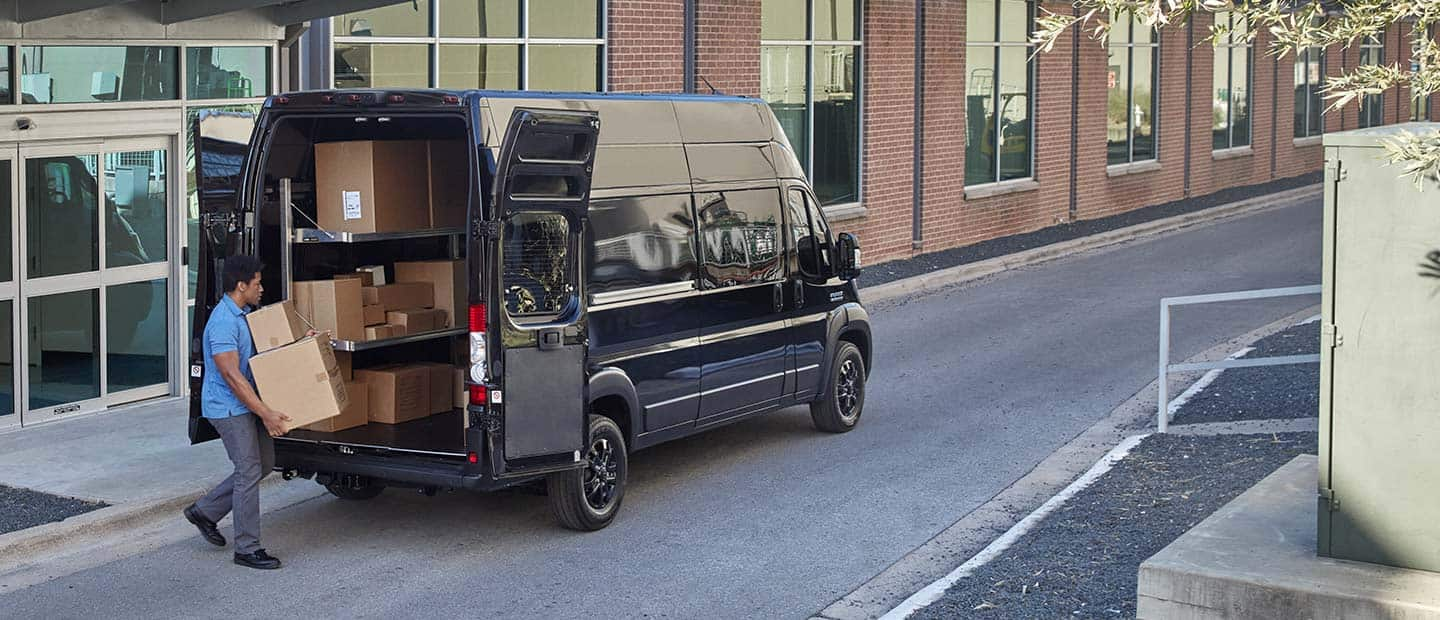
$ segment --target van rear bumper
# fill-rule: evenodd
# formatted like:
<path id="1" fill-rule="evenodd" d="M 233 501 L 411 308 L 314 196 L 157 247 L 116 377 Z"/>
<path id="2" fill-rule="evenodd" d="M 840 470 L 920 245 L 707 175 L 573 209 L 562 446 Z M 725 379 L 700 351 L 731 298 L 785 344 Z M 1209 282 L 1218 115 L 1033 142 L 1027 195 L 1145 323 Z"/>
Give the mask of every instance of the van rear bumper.
<path id="1" fill-rule="evenodd" d="M 387 454 L 342 454 L 334 447 L 317 444 L 280 441 L 275 444 L 276 468 L 282 470 L 294 470 L 307 477 L 312 474 L 348 474 L 377 479 L 396 486 L 411 486 L 484 491 L 495 490 L 513 485 L 513 480 L 497 481 L 485 474 L 480 465 L 472 465 L 459 458 L 452 459 L 395 453 Z"/>

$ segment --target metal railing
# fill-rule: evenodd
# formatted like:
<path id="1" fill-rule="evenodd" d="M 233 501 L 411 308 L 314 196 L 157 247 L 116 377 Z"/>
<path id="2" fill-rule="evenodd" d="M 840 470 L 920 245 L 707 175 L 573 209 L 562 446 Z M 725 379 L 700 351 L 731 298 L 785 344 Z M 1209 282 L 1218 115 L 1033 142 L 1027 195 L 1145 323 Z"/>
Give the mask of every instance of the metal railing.
<path id="1" fill-rule="evenodd" d="M 1168 376 L 1169 372 L 1178 372 L 1311 363 L 1317 363 L 1321 360 L 1318 354 L 1278 356 L 1273 357 L 1228 359 L 1217 361 L 1173 364 L 1169 363 L 1170 349 L 1170 313 L 1173 306 L 1262 299 L 1294 296 L 1317 295 L 1321 293 L 1321 285 L 1304 286 L 1163 298 L 1160 309 L 1157 420 L 1158 433 L 1167 433 L 1171 414 L 1169 403 Z"/>

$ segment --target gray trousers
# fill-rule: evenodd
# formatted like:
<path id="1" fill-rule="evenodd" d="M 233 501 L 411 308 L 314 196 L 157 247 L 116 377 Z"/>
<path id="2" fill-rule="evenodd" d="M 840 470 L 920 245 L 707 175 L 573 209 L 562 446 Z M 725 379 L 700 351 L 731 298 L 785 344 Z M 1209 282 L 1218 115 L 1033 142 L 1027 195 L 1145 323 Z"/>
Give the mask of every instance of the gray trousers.
<path id="1" fill-rule="evenodd" d="M 218 521 L 228 513 L 233 513 L 233 525 L 236 553 L 250 554 L 259 549 L 259 520 L 260 516 L 259 483 L 273 469 L 275 460 L 273 439 L 268 433 L 259 417 L 251 413 L 225 418 L 212 418 L 208 420 L 219 434 L 234 468 L 234 472 L 195 504 L 199 512 L 212 521 Z"/>

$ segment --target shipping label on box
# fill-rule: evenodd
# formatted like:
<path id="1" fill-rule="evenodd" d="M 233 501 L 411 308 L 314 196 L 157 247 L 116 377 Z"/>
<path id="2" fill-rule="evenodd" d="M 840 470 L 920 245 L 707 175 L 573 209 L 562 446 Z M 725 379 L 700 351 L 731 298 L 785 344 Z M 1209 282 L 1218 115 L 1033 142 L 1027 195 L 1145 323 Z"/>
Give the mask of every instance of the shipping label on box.
<path id="1" fill-rule="evenodd" d="M 411 365 L 355 370 L 355 377 L 367 385 L 369 397 L 369 419 L 373 422 L 396 424 L 429 416 L 430 377 L 432 372 L 423 366 Z"/>
<path id="2" fill-rule="evenodd" d="M 361 195 L 361 191 L 342 191 L 343 201 L 343 215 L 345 220 L 357 220 L 363 218 Z"/>
<path id="3" fill-rule="evenodd" d="M 290 417 L 287 428 L 295 428 L 340 415 L 349 404 L 346 385 L 329 339 L 318 335 L 253 356 L 249 362 L 260 398 L 270 407 Z"/>
<path id="4" fill-rule="evenodd" d="M 349 404 L 345 407 L 340 415 L 304 426 L 305 430 L 325 432 L 336 432 L 368 424 L 368 388 L 364 383 L 346 381 L 346 391 Z"/>
<path id="5" fill-rule="evenodd" d="M 250 329 L 256 352 L 262 352 L 292 343 L 304 337 L 308 328 L 298 313 L 293 300 L 285 300 L 264 307 L 247 314 L 246 319 Z"/>
<path id="6" fill-rule="evenodd" d="M 363 311 L 361 301 L 361 282 L 357 279 L 298 281 L 292 284 L 292 298 L 299 314 L 307 319 L 312 327 L 319 331 L 329 331 L 335 339 L 358 341 L 364 339 Z"/>
<path id="7" fill-rule="evenodd" d="M 464 260 L 434 260 L 432 261 L 400 262 L 395 263 L 395 272 L 397 283 L 414 282 L 428 283 L 432 287 L 433 307 L 445 311 L 445 316 L 437 328 L 461 327 L 465 321 L 467 304 L 466 269 Z"/>
<path id="8" fill-rule="evenodd" d="M 399 282 L 391 284 L 375 287 L 377 298 L 375 302 L 384 307 L 386 311 L 413 308 L 430 308 L 434 306 L 434 298 L 433 287 L 427 282 Z"/>

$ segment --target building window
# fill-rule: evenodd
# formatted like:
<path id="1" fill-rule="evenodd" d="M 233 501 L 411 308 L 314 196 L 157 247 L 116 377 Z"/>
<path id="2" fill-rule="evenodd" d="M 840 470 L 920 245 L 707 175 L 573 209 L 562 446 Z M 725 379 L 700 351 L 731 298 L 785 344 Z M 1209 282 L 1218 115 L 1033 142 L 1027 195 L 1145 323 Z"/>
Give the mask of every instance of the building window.
<path id="1" fill-rule="evenodd" d="M 604 4 L 599 0 L 447 0 L 418 0 L 411 2 L 340 15 L 334 18 L 334 87 L 434 87 L 452 89 L 595 91 L 604 90 Z"/>
<path id="2" fill-rule="evenodd" d="M 1157 70 L 1158 37 L 1155 31 L 1129 15 L 1113 18 L 1108 46 L 1109 56 L 1107 75 L 1108 98 L 1107 105 L 1107 164 L 1115 165 L 1156 158 L 1155 137 L 1156 100 L 1154 96 Z"/>
<path id="3" fill-rule="evenodd" d="M 1294 137 L 1299 138 L 1317 136 L 1323 133 L 1323 104 L 1322 93 L 1325 70 L 1325 54 L 1323 48 L 1313 47 L 1298 51 L 1294 65 Z"/>
<path id="4" fill-rule="evenodd" d="M 1428 121 L 1431 102 L 1431 94 L 1422 94 L 1412 87 L 1411 91 L 1409 120 L 1413 122 Z M 1412 42 L 1410 58 L 1410 71 L 1415 74 L 1422 70 L 1422 65 L 1419 59 L 1421 52 L 1420 45 L 1416 42 Z M 1430 39 L 1433 40 L 1433 27 L 1426 30 Z"/>
<path id="5" fill-rule="evenodd" d="M 1021 0 L 968 0 L 967 5 L 965 91 L 966 152 L 965 185 L 972 185 L 1030 177 L 1032 156 L 1032 119 L 1033 47 L 1029 42 L 1033 19 L 1033 5 Z"/>
<path id="6" fill-rule="evenodd" d="M 240 99 L 266 96 L 270 89 L 270 48 L 261 46 L 239 47 L 197 47 L 186 48 L 187 99 Z"/>
<path id="7" fill-rule="evenodd" d="M 1360 128 L 1365 128 L 1384 125 L 1383 100 L 1383 93 L 1364 95 L 1361 100 L 1360 109 Z M 1360 65 L 1382 65 L 1384 61 L 1384 47 L 1383 42 L 1379 37 L 1372 36 L 1364 38 L 1360 46 Z"/>
<path id="8" fill-rule="evenodd" d="M 1213 149 L 1218 150 L 1250 145 L 1250 121 L 1249 98 L 1252 50 L 1247 34 L 1247 25 L 1244 18 L 1227 11 L 1215 12 L 1216 25 L 1229 30 L 1214 46 L 1214 56 L 1212 121 Z"/>
<path id="9" fill-rule="evenodd" d="M 42 45 L 20 47 L 22 103 L 82 103 L 178 100 L 178 47 L 158 46 L 99 46 Z"/>
<path id="10" fill-rule="evenodd" d="M 761 0 L 761 95 L 770 105 L 807 172 L 820 203 L 829 205 L 859 201 L 860 157 L 860 3 L 856 0 Z"/>

